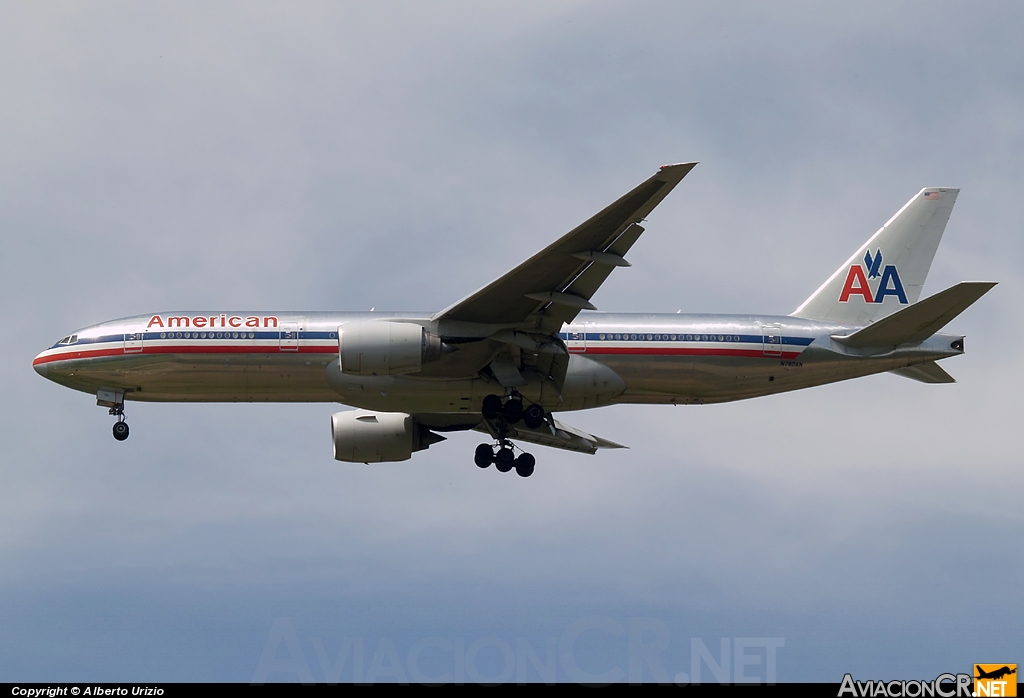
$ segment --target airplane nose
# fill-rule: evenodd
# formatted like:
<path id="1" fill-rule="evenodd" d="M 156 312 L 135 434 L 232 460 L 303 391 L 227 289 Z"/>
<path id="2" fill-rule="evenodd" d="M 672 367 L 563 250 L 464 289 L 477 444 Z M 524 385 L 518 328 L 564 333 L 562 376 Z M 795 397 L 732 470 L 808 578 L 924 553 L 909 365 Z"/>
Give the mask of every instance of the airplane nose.
<path id="1" fill-rule="evenodd" d="M 37 356 L 33 363 L 33 367 L 36 372 L 40 375 L 45 378 L 47 377 L 47 364 L 41 362 L 40 356 Z"/>

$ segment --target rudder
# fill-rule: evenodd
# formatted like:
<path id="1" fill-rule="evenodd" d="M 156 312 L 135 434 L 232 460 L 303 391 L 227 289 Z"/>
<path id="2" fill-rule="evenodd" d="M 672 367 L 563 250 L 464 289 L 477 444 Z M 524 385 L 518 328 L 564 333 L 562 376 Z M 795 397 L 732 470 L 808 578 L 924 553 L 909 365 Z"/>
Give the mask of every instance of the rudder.
<path id="1" fill-rule="evenodd" d="M 797 317 L 853 324 L 866 325 L 916 302 L 919 298 L 936 251 L 960 189 L 931 187 L 923 189 L 909 201 L 838 269 L 791 315 Z"/>

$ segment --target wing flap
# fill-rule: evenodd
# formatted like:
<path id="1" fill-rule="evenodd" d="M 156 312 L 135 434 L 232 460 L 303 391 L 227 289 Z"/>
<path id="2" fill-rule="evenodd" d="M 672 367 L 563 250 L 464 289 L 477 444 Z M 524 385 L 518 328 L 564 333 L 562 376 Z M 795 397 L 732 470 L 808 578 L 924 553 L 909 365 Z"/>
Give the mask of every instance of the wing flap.
<path id="1" fill-rule="evenodd" d="M 599 257 L 593 261 L 600 262 L 588 265 L 568 286 L 567 293 L 584 298 L 591 298 L 608 277 L 616 266 L 621 265 L 601 262 Z M 603 254 L 625 261 L 624 256 L 638 239 L 645 229 L 638 224 L 634 223 L 628 227 L 612 243 Z M 572 321 L 577 313 L 566 313 L 563 308 L 549 307 L 548 312 L 551 316 L 552 321 L 567 323 Z"/>
<path id="2" fill-rule="evenodd" d="M 546 423 L 535 429 L 530 429 L 521 423 L 508 426 L 508 438 L 554 448 L 593 455 L 600 449 L 620 449 L 628 447 L 588 433 L 552 419 L 550 424 Z M 497 438 L 497 431 L 489 421 L 485 420 L 475 429 Z"/>

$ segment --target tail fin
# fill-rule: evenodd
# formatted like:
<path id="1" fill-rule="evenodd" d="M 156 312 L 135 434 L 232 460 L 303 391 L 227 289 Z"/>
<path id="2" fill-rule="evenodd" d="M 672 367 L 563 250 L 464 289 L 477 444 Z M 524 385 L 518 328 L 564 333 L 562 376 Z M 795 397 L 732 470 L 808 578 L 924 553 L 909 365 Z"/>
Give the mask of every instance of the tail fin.
<path id="1" fill-rule="evenodd" d="M 905 205 L 840 267 L 791 316 L 854 324 L 869 324 L 917 301 L 960 189 L 924 188 Z"/>

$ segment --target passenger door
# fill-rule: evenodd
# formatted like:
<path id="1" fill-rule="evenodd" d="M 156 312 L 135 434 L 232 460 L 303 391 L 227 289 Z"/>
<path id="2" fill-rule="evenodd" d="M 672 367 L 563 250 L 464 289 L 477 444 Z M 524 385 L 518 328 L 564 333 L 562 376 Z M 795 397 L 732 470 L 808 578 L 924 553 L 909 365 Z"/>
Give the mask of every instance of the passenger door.
<path id="1" fill-rule="evenodd" d="M 139 353 L 143 352 L 144 340 L 143 341 L 144 333 L 140 331 L 138 332 L 125 333 L 123 347 L 124 353 Z"/>
<path id="2" fill-rule="evenodd" d="M 578 323 L 567 328 L 567 335 L 566 346 L 570 353 L 584 353 L 586 350 L 586 323 Z"/>
<path id="3" fill-rule="evenodd" d="M 295 322 L 282 322 L 280 325 L 280 331 L 279 350 L 282 352 L 298 352 L 299 323 Z"/>
<path id="4" fill-rule="evenodd" d="M 781 356 L 782 332 L 780 324 L 762 324 L 763 344 L 763 354 L 766 356 Z"/>

